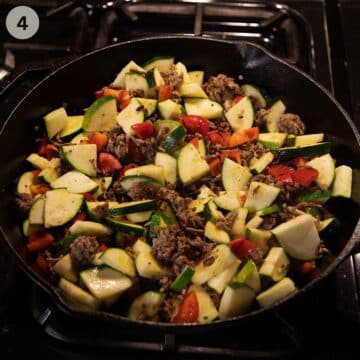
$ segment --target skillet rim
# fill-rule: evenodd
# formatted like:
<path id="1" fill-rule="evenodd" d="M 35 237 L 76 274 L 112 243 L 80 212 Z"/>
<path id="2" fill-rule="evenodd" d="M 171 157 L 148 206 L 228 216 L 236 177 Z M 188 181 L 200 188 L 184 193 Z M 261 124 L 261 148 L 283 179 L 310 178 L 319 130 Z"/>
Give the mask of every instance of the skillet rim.
<path id="1" fill-rule="evenodd" d="M 147 321 L 131 320 L 123 316 L 104 311 L 80 311 L 65 302 L 58 287 L 43 278 L 24 261 L 8 240 L 7 235 L 0 226 L 1 239 L 9 252 L 16 260 L 22 270 L 39 286 L 49 295 L 55 299 L 54 303 L 62 312 L 73 317 L 84 319 L 90 319 L 104 321 L 133 327 L 154 328 L 164 332 L 168 331 L 175 333 L 185 332 L 190 331 L 213 330 L 219 327 L 227 326 L 235 326 L 241 320 L 251 320 L 265 313 L 268 313 L 281 307 L 293 299 L 301 296 L 308 291 L 333 272 L 336 268 L 351 252 L 358 242 L 360 242 L 360 217 L 352 234 L 344 247 L 328 267 L 322 272 L 320 276 L 298 290 L 286 298 L 276 303 L 268 308 L 261 308 L 251 312 L 226 320 L 217 320 L 211 323 L 199 324 L 185 324 L 159 323 Z M 320 89 L 324 95 L 328 97 L 340 111 L 343 116 L 349 125 L 357 141 L 358 146 L 360 147 L 360 135 L 358 130 L 354 123 L 343 107 L 325 87 L 317 82 L 308 74 L 273 54 L 261 46 L 251 42 L 245 41 L 234 42 L 234 41 L 205 38 L 200 36 L 178 35 L 169 35 L 167 36 L 157 36 L 126 41 L 115 44 L 89 52 L 69 61 L 55 69 L 38 83 L 27 93 L 10 113 L 4 123 L 0 130 L 0 140 L 6 126 L 23 102 L 29 98 L 36 89 L 46 83 L 48 79 L 69 66 L 88 57 L 101 52 L 105 52 L 109 49 L 137 43 L 142 43 L 150 41 L 172 40 L 201 41 L 213 43 L 223 43 L 233 47 L 241 56 L 241 49 L 248 46 L 256 48 L 274 61 L 279 63 L 302 76 L 314 86 Z"/>

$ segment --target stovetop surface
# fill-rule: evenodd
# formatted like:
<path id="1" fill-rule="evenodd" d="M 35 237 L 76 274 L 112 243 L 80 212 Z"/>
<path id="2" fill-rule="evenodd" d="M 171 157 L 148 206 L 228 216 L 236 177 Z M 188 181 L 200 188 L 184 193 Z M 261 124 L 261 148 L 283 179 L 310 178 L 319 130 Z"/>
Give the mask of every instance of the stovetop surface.
<path id="1" fill-rule="evenodd" d="M 322 0 L 302 1 L 282 1 L 274 5 L 265 2 L 215 1 L 211 4 L 198 6 L 192 1 L 170 1 L 171 7 L 160 7 L 161 1 L 138 1 L 116 11 L 111 7 L 99 10 L 99 2 L 89 1 L 26 1 L 4 0 L 0 5 L 0 28 L 4 29 L 4 14 L 16 5 L 29 5 L 38 11 L 42 24 L 38 34 L 28 41 L 16 41 L 5 32 L 0 32 L 0 43 L 15 56 L 15 63 L 6 66 L 11 73 L 8 80 L 25 67 L 37 65 L 46 70 L 28 73 L 15 88 L 10 89 L 0 106 L 8 109 L 40 79 L 48 73 L 49 64 L 70 58 L 107 44 L 138 37 L 168 33 L 185 33 L 219 37 L 234 40 L 243 39 L 257 42 L 310 74 L 331 91 L 353 116 L 359 126 L 360 115 L 359 63 L 360 51 L 353 45 L 360 32 L 358 19 L 360 4 L 355 1 L 326 2 Z M 211 346 L 220 349 L 214 358 L 220 358 L 226 355 L 224 348 L 257 351 L 257 357 L 277 354 L 284 349 L 294 350 L 297 358 L 351 359 L 359 358 L 360 354 L 357 344 L 359 328 L 360 301 L 358 297 L 360 285 L 351 273 L 360 272 L 360 258 L 357 254 L 344 264 L 340 270 L 308 294 L 282 308 L 278 313 L 218 334 L 203 334 L 188 338 L 165 339 L 169 343 L 169 352 L 160 356 L 165 358 L 174 357 L 171 352 L 174 347 L 181 353 L 179 357 L 191 358 L 188 352 L 207 354 L 206 347 Z M 36 349 L 36 356 L 58 359 L 90 359 L 103 358 L 134 357 L 134 351 L 116 348 L 108 349 L 77 345 L 69 345 L 53 339 L 63 335 L 66 328 L 69 338 L 88 341 L 90 336 L 82 337 L 84 326 L 78 327 L 75 321 L 57 313 L 47 297 L 20 272 L 0 243 L 0 342 L 3 346 L 1 359 L 10 359 L 28 353 L 30 349 Z M 93 336 L 94 344 L 105 338 L 116 343 L 127 339 L 126 329 L 96 329 L 89 324 L 85 334 Z M 143 339 L 161 346 L 164 338 Z M 88 17 L 84 16 L 84 10 L 76 6 L 85 4 Z M 86 36 L 79 34 L 78 29 L 86 29 Z M 6 113 L 1 112 L 3 120 Z M 144 356 L 151 356 L 147 351 Z M 247 7 L 244 13 L 244 3 Z"/>

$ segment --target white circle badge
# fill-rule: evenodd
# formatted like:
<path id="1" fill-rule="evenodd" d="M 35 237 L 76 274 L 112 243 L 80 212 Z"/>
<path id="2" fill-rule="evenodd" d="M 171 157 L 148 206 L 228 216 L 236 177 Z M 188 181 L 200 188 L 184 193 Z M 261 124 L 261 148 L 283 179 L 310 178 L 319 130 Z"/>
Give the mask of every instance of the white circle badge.
<path id="1" fill-rule="evenodd" d="M 6 18 L 6 27 L 9 33 L 15 38 L 21 40 L 25 40 L 30 38 L 35 35 L 39 28 L 39 18 L 36 12 L 31 8 L 27 6 L 18 6 L 10 10 Z"/>

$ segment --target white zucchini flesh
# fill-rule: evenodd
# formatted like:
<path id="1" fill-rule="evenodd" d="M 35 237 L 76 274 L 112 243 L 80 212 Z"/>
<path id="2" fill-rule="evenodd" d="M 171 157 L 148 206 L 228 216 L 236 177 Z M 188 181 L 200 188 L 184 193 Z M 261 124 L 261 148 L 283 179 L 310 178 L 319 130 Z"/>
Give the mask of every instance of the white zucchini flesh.
<path id="1" fill-rule="evenodd" d="M 151 116 L 156 110 L 158 103 L 158 101 L 154 99 L 142 98 L 138 98 L 137 96 L 136 100 L 144 107 L 146 114 L 147 117 Z"/>
<path id="2" fill-rule="evenodd" d="M 146 78 L 141 74 L 133 72 L 128 72 L 130 73 L 125 74 L 125 88 L 128 92 L 142 90 L 145 96 L 147 95 L 149 91 L 149 87 Z"/>
<path id="3" fill-rule="evenodd" d="M 166 182 L 172 185 L 176 185 L 177 179 L 177 159 L 172 156 L 166 153 L 158 152 L 157 151 L 155 158 L 155 165 L 158 166 L 162 166 L 164 170 L 164 177 Z"/>
<path id="4" fill-rule="evenodd" d="M 163 267 L 159 263 L 151 253 L 151 246 L 149 251 L 142 251 L 136 256 L 135 261 L 136 268 L 139 275 L 144 278 L 151 279 L 160 279 L 165 276 L 168 275 L 168 271 Z"/>
<path id="5" fill-rule="evenodd" d="M 138 176 L 140 175 L 149 177 L 157 180 L 164 184 L 165 180 L 165 177 L 164 170 L 163 166 L 148 164 L 150 165 L 145 165 L 129 169 L 125 171 L 125 176 L 134 176 L 134 175 Z"/>
<path id="6" fill-rule="evenodd" d="M 263 218 L 258 215 L 256 215 L 250 219 L 246 225 L 246 229 L 251 228 L 257 228 L 262 224 L 263 220 Z"/>
<path id="7" fill-rule="evenodd" d="M 69 233 L 72 234 L 82 234 L 90 236 L 108 236 L 112 234 L 113 230 L 110 228 L 100 223 L 95 222 L 91 221 L 76 221 L 69 229 Z"/>
<path id="8" fill-rule="evenodd" d="M 219 311 L 219 318 L 222 320 L 230 318 L 246 313 L 250 308 L 252 303 L 255 298 L 255 292 L 251 288 L 246 286 L 236 287 L 227 286 L 223 294 L 220 302 Z"/>
<path id="9" fill-rule="evenodd" d="M 76 216 L 81 207 L 83 200 L 83 195 L 79 194 L 74 194 L 69 192 L 65 189 L 54 189 L 46 192 L 45 197 L 44 222 L 45 228 L 47 228 L 64 225 L 66 223 Z"/>
<path id="10" fill-rule="evenodd" d="M 274 154 L 271 152 L 267 152 L 269 153 L 266 153 L 258 159 L 255 160 L 252 164 L 250 168 L 250 171 L 254 174 L 256 175 L 261 173 L 273 160 L 274 158 Z"/>
<path id="11" fill-rule="evenodd" d="M 129 309 L 128 317 L 133 320 L 145 320 L 153 318 L 157 313 L 162 302 L 164 300 L 165 294 L 159 292 L 153 291 L 147 291 L 136 298 L 132 303 Z"/>
<path id="12" fill-rule="evenodd" d="M 45 168 L 47 169 L 43 169 L 38 175 L 41 180 L 50 184 L 53 181 L 60 177 L 60 169 L 56 168 Z"/>
<path id="13" fill-rule="evenodd" d="M 117 75 L 115 79 L 112 84 L 113 87 L 120 88 L 125 88 L 125 74 L 130 72 L 133 71 L 134 71 L 145 74 L 145 70 L 133 61 L 131 61 L 126 65 L 125 65 Z"/>
<path id="14" fill-rule="evenodd" d="M 272 234 L 276 237 L 280 244 L 291 257 L 301 260 L 311 260 L 317 258 L 320 242 L 320 238 L 312 216 L 307 214 L 304 214 L 281 224 L 271 230 Z"/>
<path id="15" fill-rule="evenodd" d="M 252 227 L 250 226 L 249 228 L 249 223 L 252 224 L 250 222 L 247 224 L 246 233 L 246 238 L 250 240 L 255 243 L 258 247 L 266 252 L 268 251 L 269 245 L 269 241 L 272 235 L 271 231 L 267 230 L 263 230 Z"/>
<path id="16" fill-rule="evenodd" d="M 34 183 L 34 175 L 32 171 L 28 171 L 24 173 L 23 173 L 20 177 L 17 184 L 17 193 L 20 194 L 26 194 L 30 195 L 32 194 L 31 189 L 31 187 Z"/>
<path id="17" fill-rule="evenodd" d="M 249 96 L 252 101 L 255 105 L 256 108 L 262 108 L 266 107 L 267 102 L 265 98 L 262 93 L 256 86 L 248 84 L 241 85 L 241 89 L 243 90 L 245 96 Z"/>
<path id="18" fill-rule="evenodd" d="M 183 83 L 194 83 L 194 82 L 198 84 L 199 85 L 201 85 L 201 83 L 199 83 L 196 81 L 192 81 L 192 79 L 190 77 L 186 67 L 183 63 L 179 62 L 175 64 L 175 69 L 177 73 L 182 74 L 183 78 Z"/>
<path id="19" fill-rule="evenodd" d="M 117 125 L 116 120 L 117 110 L 116 99 L 112 96 L 105 96 L 96 100 L 86 111 L 84 115 L 82 126 L 83 130 L 88 132 L 97 131 L 105 131 L 114 129 Z"/>
<path id="20" fill-rule="evenodd" d="M 208 98 L 208 97 L 200 85 L 196 83 L 184 83 L 180 86 L 179 90 L 180 96 L 188 98 L 198 98 L 196 99 L 203 98 Z"/>
<path id="21" fill-rule="evenodd" d="M 74 193 L 81 193 L 92 192 L 98 188 L 98 184 L 94 181 L 84 174 L 76 170 L 72 170 L 59 177 L 50 183 L 50 186 L 54 189 L 62 188 L 66 188 L 69 192 Z"/>
<path id="22" fill-rule="evenodd" d="M 335 174 L 335 162 L 333 158 L 332 158 L 330 154 L 326 154 L 319 157 L 317 157 L 308 162 L 306 165 L 315 169 L 319 172 L 318 176 L 315 181 L 322 190 L 327 190 L 332 184 L 334 180 Z"/>
<path id="23" fill-rule="evenodd" d="M 352 188 L 352 170 L 349 166 L 343 165 L 341 165 L 335 169 L 335 178 L 334 183 L 332 189 L 332 196 L 337 197 L 337 196 L 347 198 L 351 198 Z"/>
<path id="24" fill-rule="evenodd" d="M 44 116 L 44 119 L 47 132 L 48 138 L 51 139 L 57 134 L 65 127 L 67 120 L 67 114 L 65 108 L 61 107 L 59 108 L 54 110 Z"/>
<path id="25" fill-rule="evenodd" d="M 241 260 L 237 259 L 229 267 L 224 270 L 219 274 L 208 281 L 208 286 L 214 290 L 219 294 L 222 294 L 225 288 L 234 276 L 236 273 L 241 263 Z"/>
<path id="26" fill-rule="evenodd" d="M 261 289 L 261 282 L 258 270 L 257 269 L 256 265 L 253 260 L 249 259 L 236 276 L 235 281 L 241 285 L 250 287 L 256 293 L 258 293 Z"/>
<path id="27" fill-rule="evenodd" d="M 100 259 L 101 259 L 102 263 L 107 265 L 112 268 L 119 271 L 124 274 L 130 277 L 136 277 L 136 269 L 135 264 L 133 258 L 129 254 L 129 253 L 122 249 L 116 248 L 108 248 L 103 254 Z"/>
<path id="28" fill-rule="evenodd" d="M 227 120 L 234 131 L 239 131 L 250 128 L 252 127 L 255 117 L 253 106 L 251 101 L 249 97 L 247 95 L 243 98 L 228 111 L 224 114 Z"/>
<path id="29" fill-rule="evenodd" d="M 295 146 L 303 146 L 312 145 L 318 143 L 323 142 L 324 137 L 324 133 L 318 133 L 316 134 L 311 134 L 296 136 L 295 139 Z"/>
<path id="30" fill-rule="evenodd" d="M 258 142 L 270 149 L 276 149 L 281 148 L 284 144 L 287 137 L 287 133 L 274 132 L 268 133 L 260 133 L 259 135 Z"/>
<path id="31" fill-rule="evenodd" d="M 164 101 L 162 101 L 158 103 L 158 110 L 161 117 L 161 118 L 166 119 L 175 119 L 179 117 L 183 114 L 184 111 L 182 105 L 175 102 L 170 99 Z"/>
<path id="32" fill-rule="evenodd" d="M 226 231 L 218 229 L 214 223 L 210 221 L 208 221 L 205 226 L 204 232 L 204 236 L 210 240 L 215 242 L 217 243 L 228 244 L 230 241 L 230 237 L 228 233 Z"/>
<path id="33" fill-rule="evenodd" d="M 276 187 L 262 183 L 254 181 L 252 181 L 249 186 L 247 198 L 245 202 L 244 207 L 248 208 L 251 212 L 263 209 L 267 207 L 272 204 L 277 197 L 280 191 L 280 189 Z"/>
<path id="34" fill-rule="evenodd" d="M 201 323 L 206 323 L 210 322 L 216 318 L 218 317 L 218 312 L 214 303 L 209 295 L 203 288 L 199 287 L 191 286 L 193 287 L 190 287 L 189 291 L 195 291 L 199 307 L 199 313 L 198 322 Z"/>
<path id="35" fill-rule="evenodd" d="M 283 248 L 281 247 L 272 247 L 269 252 L 264 261 L 259 271 L 260 275 L 264 276 L 276 282 L 284 278 L 286 275 L 289 268 L 290 262 Z"/>
<path id="36" fill-rule="evenodd" d="M 97 310 L 100 304 L 100 301 L 83 289 L 69 281 L 63 278 L 61 278 L 58 285 L 62 292 L 65 298 L 71 303 L 81 308 L 81 309 L 92 310 L 92 311 Z"/>
<path id="37" fill-rule="evenodd" d="M 271 106 L 267 115 L 266 116 L 266 125 L 268 132 L 278 132 L 279 130 L 278 126 L 278 122 L 281 116 L 285 113 L 286 109 L 285 104 L 280 100 L 278 100 Z"/>
<path id="38" fill-rule="evenodd" d="M 74 283 L 78 282 L 78 276 L 77 272 L 74 267 L 69 253 L 65 255 L 61 259 L 57 261 L 53 267 L 54 272 L 63 278 Z"/>
<path id="39" fill-rule="evenodd" d="M 143 69 L 147 71 L 156 68 L 161 72 L 165 72 L 169 71 L 171 67 L 174 63 L 174 57 L 168 56 L 158 56 L 148 60 L 144 65 L 143 63 Z"/>
<path id="40" fill-rule="evenodd" d="M 29 216 L 29 224 L 34 225 L 40 225 L 44 224 L 45 204 L 45 196 L 39 196 L 33 203 L 30 209 Z"/>
<path id="41" fill-rule="evenodd" d="M 214 198 L 216 205 L 220 208 L 231 211 L 240 208 L 243 204 L 246 196 L 246 192 L 244 191 L 226 191 L 222 192 L 219 192 L 219 195 Z"/>
<path id="42" fill-rule="evenodd" d="M 145 116 L 144 112 L 143 107 L 134 97 L 130 102 L 128 106 L 127 106 L 117 115 L 116 120 L 119 125 L 128 136 L 132 136 L 135 135 L 134 131 L 132 127 L 133 125 L 143 123 Z"/>
<path id="43" fill-rule="evenodd" d="M 204 77 L 204 71 L 198 70 L 199 71 L 193 70 L 195 71 L 190 71 L 189 70 L 188 75 L 190 79 L 190 82 L 196 83 L 200 85 L 204 84 L 203 83 Z"/>
<path id="44" fill-rule="evenodd" d="M 70 145 L 62 146 L 61 150 L 66 161 L 75 169 L 89 176 L 96 176 L 97 172 L 96 168 L 97 164 L 97 148 L 95 144 L 77 144 L 79 145 L 73 144 L 75 145 Z"/>
<path id="45" fill-rule="evenodd" d="M 195 115 L 202 116 L 208 119 L 214 119 L 222 117 L 223 113 L 223 107 L 218 103 L 214 101 L 207 99 L 188 98 L 184 100 L 185 111 L 189 115 Z"/>
<path id="46" fill-rule="evenodd" d="M 132 281 L 126 276 L 121 273 L 120 272 L 108 267 L 94 267 L 89 269 L 85 270 L 80 273 L 80 277 L 83 283 L 94 296 L 101 301 L 108 301 L 112 302 L 115 300 L 125 291 L 132 285 Z"/>
<path id="47" fill-rule="evenodd" d="M 142 223 L 147 221 L 150 219 L 153 212 L 153 211 L 149 210 L 151 211 L 147 211 L 132 213 L 126 214 L 126 217 L 130 222 L 135 223 Z"/>
<path id="48" fill-rule="evenodd" d="M 82 130 L 82 126 L 84 117 L 83 115 L 75 115 L 71 116 L 67 116 L 67 120 L 64 127 L 62 129 L 59 134 L 61 138 L 64 138 L 69 136 L 74 135 Z"/>
<path id="49" fill-rule="evenodd" d="M 291 294 L 297 290 L 297 289 L 294 283 L 289 277 L 283 279 L 268 289 L 258 295 L 256 299 L 260 306 L 264 308 L 268 308 L 277 302 L 287 297 Z"/>
<path id="50" fill-rule="evenodd" d="M 25 159 L 29 162 L 35 167 L 41 170 L 48 168 L 52 166 L 49 160 L 35 153 L 32 153 Z"/>
<path id="51" fill-rule="evenodd" d="M 237 214 L 232 226 L 231 233 L 234 236 L 244 236 L 245 234 L 245 224 L 248 213 L 248 209 L 244 208 L 240 208 L 236 210 Z"/>
<path id="52" fill-rule="evenodd" d="M 180 150 L 177 164 L 179 177 L 184 185 L 188 185 L 198 180 L 207 174 L 209 170 L 209 166 L 205 160 L 201 156 L 199 152 L 196 148 L 192 143 L 189 143 Z"/>
<path id="53" fill-rule="evenodd" d="M 225 190 L 228 191 L 244 190 L 248 183 L 251 177 L 251 174 L 249 168 L 240 165 L 229 158 L 225 158 L 222 168 L 221 176 L 223 185 Z"/>
<path id="54" fill-rule="evenodd" d="M 196 285 L 201 285 L 205 283 L 215 276 L 219 274 L 226 268 L 232 264 L 237 259 L 230 249 L 227 245 L 220 244 L 215 247 L 208 255 L 206 258 L 196 265 L 192 279 L 192 283 Z M 209 259 L 214 257 L 214 261 L 209 265 L 208 264 L 207 259 Z"/>

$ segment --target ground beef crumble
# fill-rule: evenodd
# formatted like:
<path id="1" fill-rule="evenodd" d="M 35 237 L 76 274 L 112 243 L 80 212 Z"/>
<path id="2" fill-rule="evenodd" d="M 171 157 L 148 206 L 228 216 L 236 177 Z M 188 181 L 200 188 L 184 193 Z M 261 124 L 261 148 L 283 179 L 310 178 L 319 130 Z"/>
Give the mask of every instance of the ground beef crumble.
<path id="1" fill-rule="evenodd" d="M 165 84 L 170 85 L 175 89 L 183 82 L 183 74 L 176 71 L 176 68 L 174 64 L 173 64 L 167 72 L 161 72 L 161 75 L 165 82 Z"/>
<path id="2" fill-rule="evenodd" d="M 233 99 L 237 95 L 242 95 L 243 93 L 240 86 L 234 81 L 234 79 L 223 74 L 219 74 L 216 76 L 211 76 L 207 82 L 203 86 L 204 90 L 210 99 L 218 102 L 223 104 L 226 100 Z"/>
<path id="3" fill-rule="evenodd" d="M 230 233 L 234 222 L 237 216 L 237 215 L 236 211 L 230 211 L 225 217 L 216 219 L 215 222 L 216 227 L 219 229 L 227 232 Z"/>
<path id="4" fill-rule="evenodd" d="M 158 190 L 158 188 L 152 186 L 146 185 L 142 183 L 137 183 L 139 184 L 136 184 L 131 188 L 129 192 L 129 196 L 134 200 L 143 200 L 152 199 L 156 198 Z"/>
<path id="5" fill-rule="evenodd" d="M 115 128 L 117 129 L 112 130 L 107 133 L 108 139 L 107 145 L 106 147 L 106 151 L 112 154 L 121 160 L 125 158 L 128 154 L 128 141 L 125 134 L 124 134 L 120 128 Z"/>
<path id="6" fill-rule="evenodd" d="M 146 164 L 153 163 L 157 149 L 157 142 L 155 138 L 154 137 L 150 137 L 145 139 L 134 138 L 133 141 L 137 150 L 139 159 L 140 164 Z"/>
<path id="7" fill-rule="evenodd" d="M 262 144 L 253 142 L 246 142 L 248 143 L 241 144 L 239 147 L 241 159 L 241 165 L 245 166 L 249 166 L 250 162 L 250 160 L 254 157 L 259 158 L 266 153 L 270 151 L 269 149 L 265 148 Z"/>
<path id="8" fill-rule="evenodd" d="M 31 195 L 26 193 L 21 193 L 17 195 L 16 199 L 16 203 L 18 208 L 21 212 L 25 214 L 29 212 L 33 202 L 33 199 Z"/>
<path id="9" fill-rule="evenodd" d="M 87 265 L 91 263 L 94 258 L 98 248 L 99 244 L 95 236 L 84 236 L 86 235 L 77 237 L 74 241 L 70 246 L 70 256 L 73 264 L 77 267 L 82 267 Z"/>
<path id="10" fill-rule="evenodd" d="M 279 131 L 281 132 L 285 132 L 289 134 L 298 135 L 302 135 L 304 134 L 306 129 L 304 124 L 299 116 L 295 114 L 289 113 L 288 113 L 281 115 L 281 116 L 278 122 Z"/>

